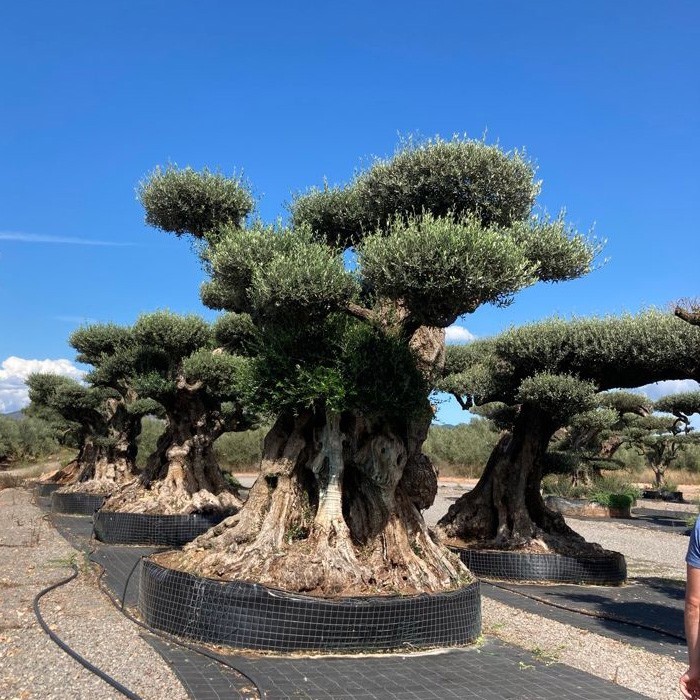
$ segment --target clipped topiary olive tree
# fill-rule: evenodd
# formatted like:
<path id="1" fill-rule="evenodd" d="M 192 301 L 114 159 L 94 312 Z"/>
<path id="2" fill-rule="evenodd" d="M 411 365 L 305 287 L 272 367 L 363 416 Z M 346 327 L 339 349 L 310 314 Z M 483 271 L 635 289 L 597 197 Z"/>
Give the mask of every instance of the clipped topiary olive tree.
<path id="1" fill-rule="evenodd" d="M 217 344 L 217 330 L 197 316 L 182 316 L 163 311 L 142 315 L 133 326 L 125 330 L 127 338 L 94 373 L 93 380 L 109 384 L 117 383 L 135 400 L 128 406 L 131 415 L 158 414 L 166 418 L 166 427 L 139 478 L 105 502 L 104 510 L 168 515 L 201 512 L 233 512 L 241 506 L 236 490 L 223 476 L 214 457 L 213 443 L 225 430 L 247 430 L 253 423 L 246 410 L 242 398 L 247 390 L 249 371 L 247 358 L 222 351 Z M 222 320 L 220 333 L 233 345 L 237 342 L 231 319 Z"/>
<path id="2" fill-rule="evenodd" d="M 654 489 L 663 490 L 667 487 L 666 476 L 668 470 L 686 448 L 698 443 L 700 437 L 693 430 L 690 424 L 690 415 L 700 412 L 700 392 L 694 391 L 665 396 L 653 403 L 654 413 L 634 419 L 619 436 L 627 446 L 631 447 L 644 457 L 646 463 L 654 475 Z"/>
<path id="3" fill-rule="evenodd" d="M 593 409 L 574 415 L 565 427 L 555 433 L 545 456 L 544 472 L 570 476 L 572 487 L 590 487 L 594 480 L 602 480 L 602 470 L 614 470 L 626 468 L 625 462 L 615 456 L 620 448 L 625 444 L 625 438 L 622 432 L 628 424 L 639 416 L 648 416 L 653 409 L 653 402 L 643 394 L 617 390 L 596 395 L 597 404 Z"/>
<path id="4" fill-rule="evenodd" d="M 450 347 L 442 388 L 453 393 L 465 406 L 499 401 L 515 409 L 512 431 L 504 436 L 494 450 L 476 487 L 462 496 L 439 522 L 438 529 L 443 537 L 472 547 L 503 549 L 527 549 L 577 554 L 584 553 L 587 544 L 566 525 L 562 516 L 547 509 L 539 492 L 544 456 L 554 433 L 575 415 L 591 409 L 595 402 L 594 392 L 616 388 L 631 388 L 662 380 L 696 378 L 700 372 L 700 357 L 697 352 L 700 330 L 681 322 L 668 313 L 648 312 L 635 316 L 570 321 L 554 320 L 537 323 L 510 330 L 494 338 L 477 341 L 469 345 Z"/>
<path id="5" fill-rule="evenodd" d="M 86 386 L 72 379 L 48 373 L 34 373 L 25 380 L 29 390 L 30 412 L 39 413 L 48 411 L 61 417 L 64 430 L 73 433 L 79 449 L 76 458 L 53 477 L 54 481 L 65 485 L 72 490 L 100 493 L 107 493 L 115 488 L 115 483 L 106 467 L 111 458 L 110 413 L 108 402 L 114 397 L 109 390 Z"/>
<path id="6" fill-rule="evenodd" d="M 321 595 L 366 594 L 448 590 L 463 581 L 467 571 L 429 532 L 420 513 L 432 503 L 438 486 L 435 469 L 421 450 L 432 418 L 428 397 L 444 363 L 445 327 L 484 304 L 507 305 L 519 290 L 540 281 L 575 279 L 589 270 L 596 248 L 562 220 L 533 217 L 532 210 L 539 188 L 531 164 L 521 155 L 476 141 L 456 139 L 404 145 L 392 158 L 376 161 L 344 187 L 315 189 L 293 199 L 289 224 L 268 225 L 251 219 L 252 201 L 240 179 L 176 169 L 157 170 L 140 185 L 147 221 L 162 230 L 194 236 L 210 277 L 201 294 L 209 307 L 250 315 L 258 342 L 254 360 L 256 405 L 276 418 L 264 444 L 260 474 L 243 509 L 177 554 L 166 555 L 168 565 L 208 576 L 243 579 Z"/>

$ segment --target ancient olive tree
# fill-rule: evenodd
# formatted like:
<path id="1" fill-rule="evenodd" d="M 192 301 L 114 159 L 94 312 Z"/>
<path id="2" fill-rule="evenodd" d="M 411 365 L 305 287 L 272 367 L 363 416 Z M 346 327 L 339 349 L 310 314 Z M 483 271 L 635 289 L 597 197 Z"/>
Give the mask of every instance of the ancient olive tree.
<path id="1" fill-rule="evenodd" d="M 555 320 L 538 323 L 511 330 L 491 339 L 477 341 L 467 346 L 450 348 L 442 388 L 453 393 L 466 406 L 500 401 L 515 410 L 512 431 L 505 435 L 494 450 L 476 487 L 462 496 L 439 522 L 438 529 L 442 537 L 475 547 L 512 549 L 523 548 L 566 553 L 583 551 L 587 546 L 564 522 L 560 515 L 547 509 L 540 494 L 543 457 L 556 430 L 565 425 L 576 414 L 591 410 L 596 403 L 595 392 L 617 388 L 632 388 L 660 380 L 694 378 L 700 375 L 700 358 L 697 352 L 700 331 L 667 314 L 649 312 L 636 316 L 571 321 Z"/>
<path id="2" fill-rule="evenodd" d="M 223 350 L 223 346 L 238 350 L 246 344 L 246 320 L 223 317 L 215 328 L 196 316 L 182 316 L 163 311 L 141 316 L 133 326 L 125 330 L 126 340 L 109 357 L 100 362 L 93 378 L 96 382 L 123 387 L 124 395 L 134 399 L 127 404 L 128 413 L 158 413 L 166 419 L 166 428 L 157 443 L 155 452 L 149 456 L 145 469 L 134 482 L 113 495 L 102 507 L 106 510 L 166 514 L 185 514 L 199 512 L 234 512 L 242 505 L 235 488 L 225 479 L 214 457 L 213 442 L 225 431 L 251 428 L 253 418 L 243 401 L 249 381 L 249 361 L 244 357 Z"/>
<path id="3" fill-rule="evenodd" d="M 102 434 L 97 440 L 100 447 L 100 452 L 95 462 L 94 478 L 88 483 L 74 485 L 70 490 L 78 490 L 104 494 L 110 494 L 134 480 L 138 473 L 136 465 L 137 440 L 141 427 L 141 417 L 157 409 L 155 403 L 141 400 L 128 383 L 131 367 L 123 358 L 130 351 L 129 329 L 113 324 L 93 324 L 80 328 L 71 335 L 69 343 L 77 352 L 77 361 L 90 365 L 93 369 L 84 377 L 92 392 L 101 396 L 100 413 L 103 423 L 101 430 Z"/>
<path id="4" fill-rule="evenodd" d="M 643 456 L 647 465 L 654 474 L 654 488 L 661 490 L 667 487 L 666 474 L 668 470 L 685 449 L 698 442 L 699 437 L 690 425 L 690 415 L 700 412 L 700 391 L 675 394 L 663 397 L 652 404 L 654 413 L 632 420 L 619 435 L 619 439 Z"/>
<path id="5" fill-rule="evenodd" d="M 537 218 L 531 213 L 539 187 L 530 164 L 521 156 L 480 142 L 457 139 L 405 145 L 389 160 L 378 160 L 346 186 L 311 190 L 293 200 L 289 224 L 268 225 L 251 219 L 253 200 L 242 181 L 206 171 L 158 169 L 141 184 L 140 195 L 148 222 L 163 230 L 195 237 L 210 278 L 201 291 L 207 306 L 250 315 L 258 341 L 254 363 L 257 403 L 276 418 L 264 444 L 260 476 L 241 511 L 169 559 L 169 564 L 210 576 L 241 578 L 322 595 L 446 590 L 460 584 L 466 572 L 460 563 L 432 539 L 420 512 L 432 503 L 438 486 L 434 468 L 421 449 L 432 418 L 428 397 L 444 361 L 444 328 L 484 304 L 507 305 L 517 291 L 536 282 L 572 279 L 587 272 L 596 249 L 561 219 Z"/>
<path id="6" fill-rule="evenodd" d="M 75 459 L 55 475 L 53 480 L 75 491 L 92 491 L 96 493 L 108 493 L 114 489 L 114 483 L 103 479 L 102 467 L 108 459 L 110 446 L 106 403 L 111 397 L 109 391 L 87 386 L 69 378 L 47 373 L 36 373 L 29 376 L 26 381 L 29 391 L 31 413 L 42 414 L 50 413 L 60 417 L 64 431 L 72 434 L 78 447 L 78 453 Z"/>
<path id="7" fill-rule="evenodd" d="M 651 400 L 642 394 L 619 390 L 600 393 L 596 398 L 596 406 L 592 409 L 572 416 L 567 425 L 555 432 L 545 455 L 543 474 L 553 473 L 569 475 L 573 486 L 591 486 L 594 480 L 602 479 L 602 470 L 625 469 L 626 463 L 615 455 L 626 442 L 623 432 L 636 417 L 649 415 L 653 408 Z"/>

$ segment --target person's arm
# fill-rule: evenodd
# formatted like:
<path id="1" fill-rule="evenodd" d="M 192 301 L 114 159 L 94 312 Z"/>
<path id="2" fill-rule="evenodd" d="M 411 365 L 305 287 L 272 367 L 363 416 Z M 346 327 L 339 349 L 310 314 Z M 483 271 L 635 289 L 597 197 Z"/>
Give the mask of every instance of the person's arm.
<path id="1" fill-rule="evenodd" d="M 689 668 L 680 680 L 681 691 L 688 700 L 694 700 L 700 697 L 700 568 L 687 564 L 687 576 L 684 619 L 689 661 Z"/>

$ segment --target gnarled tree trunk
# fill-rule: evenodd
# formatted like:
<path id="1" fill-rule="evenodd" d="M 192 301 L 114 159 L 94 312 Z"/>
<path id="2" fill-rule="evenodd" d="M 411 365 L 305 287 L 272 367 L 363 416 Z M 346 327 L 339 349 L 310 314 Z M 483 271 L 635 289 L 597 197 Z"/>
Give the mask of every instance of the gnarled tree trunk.
<path id="1" fill-rule="evenodd" d="M 242 504 L 235 489 L 226 481 L 215 459 L 213 448 L 214 441 L 226 430 L 226 422 L 217 410 L 208 405 L 202 391 L 180 382 L 174 401 L 166 407 L 167 417 L 166 429 L 157 442 L 156 450 L 149 458 L 143 474 L 135 481 L 121 490 L 106 502 L 103 509 L 113 511 L 158 514 L 224 513 L 229 514 L 238 510 Z"/>
<path id="2" fill-rule="evenodd" d="M 82 492 L 108 496 L 136 479 L 138 472 L 136 465 L 136 454 L 137 450 L 136 439 L 140 433 L 141 423 L 140 417 L 132 415 L 128 412 L 125 402 L 120 399 L 112 398 L 105 403 L 104 412 L 105 424 L 102 431 L 103 435 L 92 434 L 85 442 L 76 460 L 81 466 L 74 481 L 61 490 L 65 493 Z"/>
<path id="3" fill-rule="evenodd" d="M 492 452 L 483 474 L 474 489 L 459 498 L 437 524 L 437 533 L 446 541 L 455 545 L 482 548 L 567 553 L 580 553 L 591 549 L 599 551 L 599 545 L 591 545 L 566 525 L 563 516 L 547 508 L 540 493 L 542 457 L 556 428 L 553 422 L 536 406 L 525 404 L 521 409 L 511 433 L 505 434 Z"/>
<path id="4" fill-rule="evenodd" d="M 437 475 L 429 459 L 419 452 L 433 416 L 427 401 L 423 414 L 398 425 L 349 412 L 339 414 L 323 411 L 280 416 L 265 439 L 260 473 L 242 510 L 179 551 L 156 556 L 164 565 L 211 577 L 249 580 L 291 591 L 328 596 L 361 594 L 366 595 L 448 590 L 468 582 L 471 576 L 459 560 L 431 536 L 420 511 L 432 504 L 437 491 Z M 426 329 L 425 335 L 438 336 L 436 361 L 445 342 L 442 330 Z M 426 340 L 424 347 L 437 347 Z"/>
<path id="5" fill-rule="evenodd" d="M 437 486 L 436 475 L 428 459 L 409 453 L 407 436 L 401 437 L 389 427 L 350 413 L 340 415 L 306 413 L 296 417 L 281 415 L 265 440 L 261 472 L 242 511 L 217 526 L 180 552 L 164 555 L 164 564 L 206 576 L 254 581 L 292 591 L 323 595 L 378 594 L 447 590 L 469 579 L 467 572 L 458 560 L 432 538 L 419 511 L 433 500 Z"/>

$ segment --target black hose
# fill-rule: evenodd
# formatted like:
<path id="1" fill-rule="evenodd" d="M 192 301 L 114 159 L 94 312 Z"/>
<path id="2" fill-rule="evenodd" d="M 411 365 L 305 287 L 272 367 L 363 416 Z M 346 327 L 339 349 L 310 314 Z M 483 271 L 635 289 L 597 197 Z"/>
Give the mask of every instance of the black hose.
<path id="1" fill-rule="evenodd" d="M 628 620 L 607 614 L 571 607 L 513 589 L 507 586 L 497 584 L 490 580 L 483 582 L 494 587 L 558 609 L 594 618 L 625 624 L 650 631 L 663 634 L 672 638 L 677 639 L 685 643 L 687 638 L 656 626 Z"/>
<path id="2" fill-rule="evenodd" d="M 78 567 L 72 562 L 73 573 L 69 576 L 45 588 L 34 597 L 33 604 L 33 610 L 38 621 L 43 630 L 51 639 L 56 644 L 65 652 L 89 671 L 100 678 L 128 698 L 132 700 L 142 700 L 142 698 L 131 691 L 76 652 L 56 635 L 49 627 L 46 623 L 41 614 L 39 606 L 39 602 L 42 597 L 58 587 L 68 584 L 78 576 Z"/>

